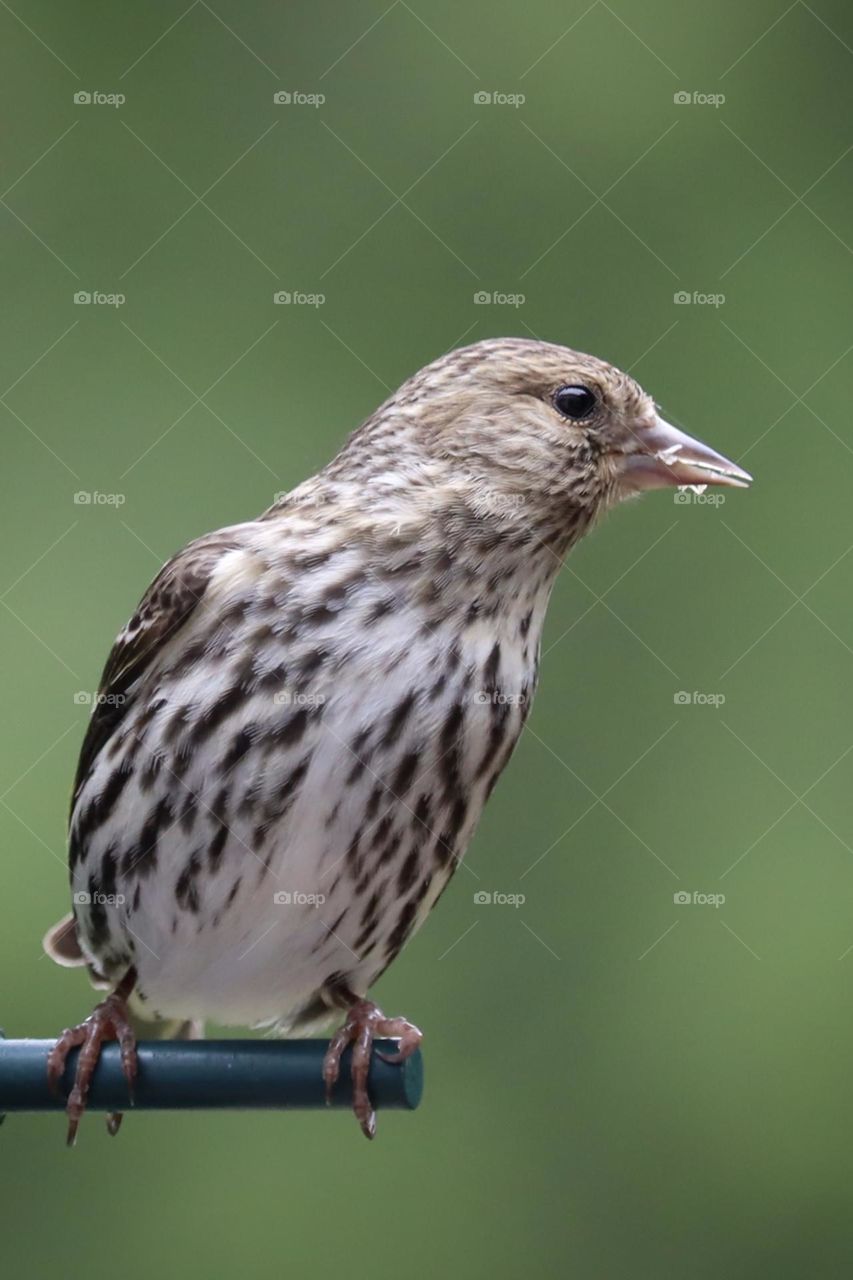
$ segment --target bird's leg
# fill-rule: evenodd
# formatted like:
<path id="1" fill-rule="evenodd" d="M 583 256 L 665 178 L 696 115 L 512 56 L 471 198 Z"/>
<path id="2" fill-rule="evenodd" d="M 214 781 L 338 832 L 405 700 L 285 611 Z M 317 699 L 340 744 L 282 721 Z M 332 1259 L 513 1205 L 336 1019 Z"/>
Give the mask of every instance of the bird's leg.
<path id="1" fill-rule="evenodd" d="M 332 1038 L 325 1055 L 323 1071 L 327 1104 L 331 1102 L 332 1093 L 339 1076 L 341 1057 L 348 1046 L 353 1045 L 351 1072 L 354 1113 L 366 1138 L 371 1139 L 375 1136 L 376 1118 L 369 1096 L 367 1084 L 374 1039 L 388 1037 L 399 1039 L 399 1050 L 393 1054 L 378 1053 L 383 1060 L 393 1063 L 403 1062 L 417 1050 L 423 1037 L 419 1029 L 402 1017 L 388 1017 L 371 1001 L 364 999 L 354 999 L 343 1025 Z"/>
<path id="2" fill-rule="evenodd" d="M 122 1067 L 127 1083 L 131 1103 L 137 1071 L 136 1037 L 130 1019 L 127 1001 L 136 981 L 136 971 L 131 967 L 112 993 L 96 1006 L 90 1016 L 82 1023 L 63 1031 L 50 1051 L 47 1062 L 48 1081 L 53 1092 L 61 1097 L 61 1083 L 68 1055 L 72 1048 L 80 1046 L 73 1087 L 67 1098 L 66 1110 L 69 1123 L 67 1141 L 69 1146 L 74 1145 L 80 1120 L 84 1114 L 89 1087 L 105 1040 L 114 1039 L 119 1043 Z M 123 1113 L 108 1113 L 107 1128 L 111 1134 L 117 1133 Z"/>

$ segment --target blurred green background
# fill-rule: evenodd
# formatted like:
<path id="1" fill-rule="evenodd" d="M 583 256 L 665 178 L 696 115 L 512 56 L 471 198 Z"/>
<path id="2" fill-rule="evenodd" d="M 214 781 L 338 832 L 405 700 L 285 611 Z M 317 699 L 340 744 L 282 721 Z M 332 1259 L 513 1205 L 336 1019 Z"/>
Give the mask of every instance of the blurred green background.
<path id="1" fill-rule="evenodd" d="M 15 0 L 0 7 L 2 146 L 0 365 L 4 534 L 0 547 L 4 733 L 0 756 L 3 1020 L 8 1035 L 46 1036 L 87 1014 L 93 998 L 81 973 L 56 969 L 39 953 L 42 930 L 67 908 L 64 827 L 70 776 L 108 644 L 160 563 L 193 535 L 252 515 L 322 464 L 387 391 L 449 346 L 498 334 L 532 334 L 592 351 L 632 370 L 673 419 L 749 467 L 757 484 L 718 505 L 657 494 L 618 512 L 574 554 L 557 587 L 547 629 L 541 691 L 526 734 L 468 856 L 439 909 L 376 989 L 382 1004 L 426 1028 L 427 1094 L 417 1114 L 383 1116 L 371 1147 L 346 1115 L 129 1116 L 117 1142 L 91 1117 L 70 1154 L 60 1116 L 9 1118 L 0 1136 L 0 1236 L 8 1268 L 89 1278 L 330 1273 L 384 1277 L 843 1277 L 853 1267 L 853 826 L 851 432 L 853 10 L 839 2 L 530 1 L 517 6 L 432 0 L 323 3 Z M 475 890 L 526 895 L 523 907 L 475 904 Z M 124 95 L 125 102 L 74 102 L 79 94 Z M 125 299 L 74 303 L 79 292 Z"/>

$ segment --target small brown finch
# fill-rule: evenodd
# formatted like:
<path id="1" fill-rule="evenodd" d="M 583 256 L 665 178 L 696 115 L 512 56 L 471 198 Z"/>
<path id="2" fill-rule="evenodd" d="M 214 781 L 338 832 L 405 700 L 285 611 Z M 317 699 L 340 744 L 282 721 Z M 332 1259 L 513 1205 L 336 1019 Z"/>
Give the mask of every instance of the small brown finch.
<path id="1" fill-rule="evenodd" d="M 422 1033 L 404 1018 L 387 1018 L 366 995 L 429 912 L 465 852 L 487 799 L 518 741 L 535 687 L 541 631 L 555 576 L 566 553 L 606 508 L 639 491 L 673 484 L 747 485 L 748 473 L 664 421 L 638 383 L 602 360 L 538 340 L 489 340 L 445 355 L 412 377 L 356 431 L 329 464 L 258 517 L 192 541 L 163 567 L 112 648 L 84 742 L 72 798 L 69 857 L 74 910 L 45 939 L 59 962 L 86 964 L 95 983 L 111 989 L 86 1022 L 63 1033 L 50 1056 L 49 1077 L 58 1088 L 69 1049 L 82 1045 L 67 1111 L 72 1142 L 103 1039 L 118 1038 L 129 1084 L 137 1070 L 132 1013 L 187 1025 L 206 1017 L 228 1025 L 271 1025 L 285 1033 L 307 1034 L 346 1013 L 325 1057 L 326 1091 L 334 1089 L 343 1050 L 351 1043 L 354 1110 L 368 1138 L 376 1125 L 366 1085 L 373 1037 L 395 1037 L 402 1060 L 416 1049 Z"/>

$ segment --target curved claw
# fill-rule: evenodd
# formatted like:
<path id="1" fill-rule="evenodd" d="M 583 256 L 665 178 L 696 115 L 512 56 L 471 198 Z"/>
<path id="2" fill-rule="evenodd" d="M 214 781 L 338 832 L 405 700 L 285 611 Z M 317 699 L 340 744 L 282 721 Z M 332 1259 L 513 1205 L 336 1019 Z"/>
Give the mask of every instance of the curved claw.
<path id="1" fill-rule="evenodd" d="M 393 1065 L 397 1065 L 403 1062 L 410 1055 L 399 1051 L 395 1053 L 386 1053 L 379 1050 L 375 1050 L 376 1056 L 386 1063 Z"/>
<path id="2" fill-rule="evenodd" d="M 416 1051 L 422 1040 L 422 1032 L 402 1017 L 387 1018 L 375 1004 L 366 1000 L 357 1000 L 350 1009 L 346 1021 L 331 1040 L 324 1059 L 323 1073 L 326 1086 L 326 1102 L 330 1102 L 334 1086 L 339 1078 L 341 1057 L 348 1046 L 353 1045 L 351 1072 L 354 1113 L 365 1136 L 372 1140 L 376 1130 L 376 1116 L 369 1096 L 368 1078 L 375 1037 L 396 1038 L 399 1044 L 398 1052 L 390 1053 L 374 1050 L 381 1059 L 392 1064 L 403 1062 Z"/>
<path id="3" fill-rule="evenodd" d="M 135 971 L 131 969 L 113 993 L 96 1006 L 89 1018 L 79 1025 L 64 1030 L 48 1053 L 47 1072 L 50 1089 L 59 1096 L 68 1055 L 73 1048 L 79 1047 L 74 1082 L 66 1102 L 68 1121 L 67 1145 L 74 1145 L 80 1121 L 85 1111 L 90 1084 L 99 1060 L 102 1046 L 106 1040 L 115 1039 L 119 1042 L 122 1067 L 127 1083 L 131 1104 L 133 1100 L 133 1088 L 138 1069 L 135 1032 L 130 1022 L 126 1000 L 135 982 Z M 120 1113 L 109 1113 L 106 1126 L 111 1134 L 117 1133 L 122 1118 Z"/>
<path id="4" fill-rule="evenodd" d="M 423 1038 L 423 1034 L 419 1028 L 402 1018 L 383 1019 L 383 1026 L 382 1035 L 398 1039 L 398 1049 L 396 1053 L 390 1054 L 377 1050 L 377 1055 L 383 1060 L 391 1064 L 398 1064 L 407 1060 L 418 1049 Z"/>

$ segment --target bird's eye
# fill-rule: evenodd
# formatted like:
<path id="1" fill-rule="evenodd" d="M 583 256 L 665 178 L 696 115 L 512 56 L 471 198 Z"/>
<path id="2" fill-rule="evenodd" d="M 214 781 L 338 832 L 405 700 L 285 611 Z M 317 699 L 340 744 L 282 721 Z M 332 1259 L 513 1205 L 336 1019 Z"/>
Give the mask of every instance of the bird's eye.
<path id="1" fill-rule="evenodd" d="M 558 388 L 553 397 L 555 406 L 560 413 L 571 420 L 578 421 L 588 418 L 594 411 L 597 405 L 596 395 L 587 387 L 582 385 L 569 385 Z"/>

